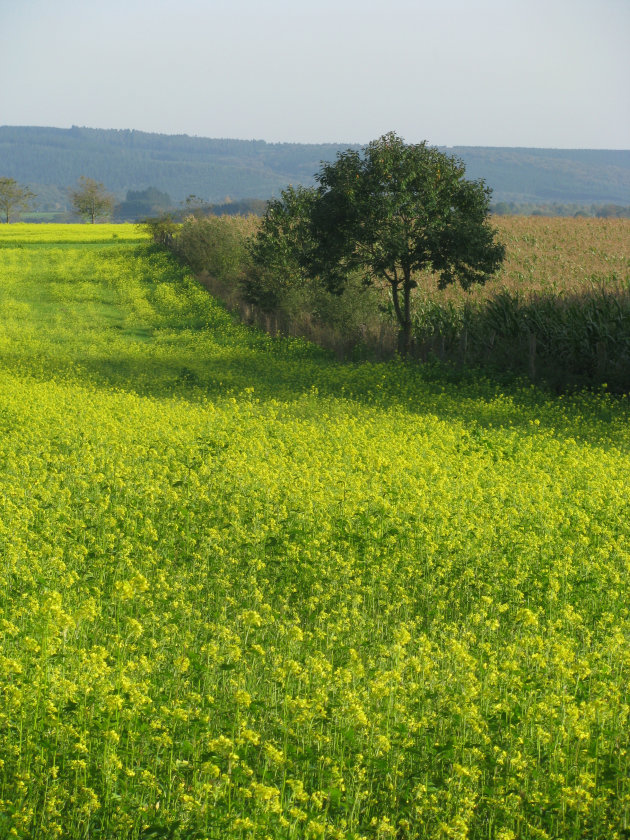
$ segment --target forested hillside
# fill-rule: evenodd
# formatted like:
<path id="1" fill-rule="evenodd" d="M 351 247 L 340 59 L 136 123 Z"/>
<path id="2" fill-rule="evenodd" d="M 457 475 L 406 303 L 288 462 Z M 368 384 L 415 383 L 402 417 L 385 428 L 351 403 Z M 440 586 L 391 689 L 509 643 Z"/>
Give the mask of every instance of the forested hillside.
<path id="1" fill-rule="evenodd" d="M 0 126 L 0 175 L 28 184 L 37 193 L 39 209 L 64 209 L 67 199 L 65 190 L 84 174 L 104 183 L 120 200 L 129 191 L 153 187 L 168 194 L 177 203 L 193 193 L 206 201 L 221 202 L 229 195 L 232 199 L 271 197 L 290 183 L 310 183 L 322 160 L 332 160 L 347 144 L 317 144 L 267 143 L 261 140 L 210 139 L 183 135 L 162 135 L 129 130 Z M 470 178 L 483 178 L 492 189 L 494 202 L 513 202 L 577 204 L 610 203 L 630 206 L 630 151 L 529 149 L 515 148 L 453 147 L 446 151 L 463 158 Z"/>

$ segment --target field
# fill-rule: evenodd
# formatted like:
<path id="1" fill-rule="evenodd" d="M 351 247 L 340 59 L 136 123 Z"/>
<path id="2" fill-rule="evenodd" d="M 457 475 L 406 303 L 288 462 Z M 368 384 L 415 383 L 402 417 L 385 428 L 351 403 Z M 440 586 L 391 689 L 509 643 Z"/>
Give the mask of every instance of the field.
<path id="1" fill-rule="evenodd" d="M 495 295 L 500 288 L 515 293 L 531 294 L 551 291 L 556 293 L 578 294 L 591 287 L 610 284 L 612 277 L 630 282 L 630 220 L 618 219 L 522 217 L 494 216 L 491 224 L 497 228 L 499 238 L 506 246 L 506 261 L 494 279 L 485 286 L 472 289 L 472 296 L 481 299 Z M 463 297 L 456 287 L 451 287 L 445 295 L 454 300 Z"/>
<path id="2" fill-rule="evenodd" d="M 439 293 L 432 277 L 422 278 L 416 311 L 416 336 L 420 353 L 459 363 L 482 363 L 519 371 L 559 387 L 606 384 L 620 392 L 630 389 L 630 220 L 571 218 L 497 217 L 492 220 L 506 249 L 506 263 L 491 281 L 464 294 L 458 286 Z"/>
<path id="3" fill-rule="evenodd" d="M 599 393 L 554 397 L 527 384 L 504 387 L 476 373 L 394 363 L 341 364 L 299 338 L 274 338 L 240 325 L 169 255 L 155 250 L 129 226 L 0 226 L 0 836 L 33 840 L 95 838 L 398 840 L 623 840 L 630 835 L 630 521 L 627 508 L 630 436 L 628 398 Z"/>

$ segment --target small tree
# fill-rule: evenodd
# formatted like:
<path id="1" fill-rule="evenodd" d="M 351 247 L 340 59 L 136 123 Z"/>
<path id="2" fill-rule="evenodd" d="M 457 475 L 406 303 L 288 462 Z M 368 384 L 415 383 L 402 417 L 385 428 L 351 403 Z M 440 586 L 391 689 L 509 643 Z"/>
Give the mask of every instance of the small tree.
<path id="1" fill-rule="evenodd" d="M 17 215 L 31 207 L 32 200 L 36 195 L 29 189 L 21 185 L 12 178 L 4 177 L 0 179 L 0 209 L 5 222 L 9 223 L 12 215 Z"/>
<path id="2" fill-rule="evenodd" d="M 87 218 L 94 224 L 97 217 L 107 217 L 111 215 L 114 205 L 114 197 L 107 193 L 103 184 L 81 175 L 77 188 L 69 192 L 73 207 L 78 214 Z"/>
<path id="3" fill-rule="evenodd" d="M 488 222 L 490 191 L 481 181 L 464 180 L 465 164 L 425 144 L 408 145 L 392 132 L 369 144 L 362 152 L 351 150 L 338 154 L 336 162 L 322 164 L 315 188 L 284 191 L 281 199 L 270 203 L 253 249 L 258 261 L 282 271 L 284 277 L 319 279 L 331 291 L 341 292 L 352 275 L 361 272 L 367 283 L 382 282 L 389 288 L 399 327 L 399 350 L 405 356 L 410 350 L 412 335 L 412 294 L 419 271 L 430 270 L 438 275 L 441 289 L 457 280 L 465 289 L 476 283 L 483 283 L 501 266 L 505 251 Z"/>
<path id="4" fill-rule="evenodd" d="M 312 239 L 311 224 L 316 192 L 311 188 L 289 186 L 286 190 L 282 191 L 281 198 L 270 200 L 253 244 L 253 255 L 256 263 L 274 277 L 274 281 L 279 291 L 302 284 L 308 280 L 313 263 L 314 243 Z"/>
<path id="5" fill-rule="evenodd" d="M 172 247 L 174 242 L 175 237 L 181 226 L 176 222 L 170 214 L 162 214 L 162 215 L 145 219 L 142 223 L 138 224 L 137 227 L 150 235 L 155 243 L 167 247 Z"/>

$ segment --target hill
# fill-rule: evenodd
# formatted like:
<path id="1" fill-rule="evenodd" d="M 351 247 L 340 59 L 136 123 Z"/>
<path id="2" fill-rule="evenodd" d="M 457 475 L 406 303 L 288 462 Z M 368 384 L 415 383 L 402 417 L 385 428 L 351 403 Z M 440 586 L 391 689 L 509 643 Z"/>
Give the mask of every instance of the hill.
<path id="1" fill-rule="evenodd" d="M 193 193 L 209 202 L 221 202 L 229 195 L 232 199 L 265 198 L 276 194 L 289 183 L 311 183 L 321 161 L 333 159 L 347 144 L 268 143 L 261 140 L 212 139 L 182 135 L 164 135 L 131 130 L 0 126 L 0 174 L 30 185 L 38 195 L 40 209 L 63 209 L 67 206 L 66 189 L 82 174 L 102 182 L 122 200 L 128 190 L 141 190 L 151 187 L 166 192 L 178 203 Z M 464 159 L 470 178 L 483 178 L 492 189 L 494 202 L 513 202 L 577 204 L 610 203 L 630 205 L 630 151 L 464 147 L 457 146 L 445 150 Z"/>

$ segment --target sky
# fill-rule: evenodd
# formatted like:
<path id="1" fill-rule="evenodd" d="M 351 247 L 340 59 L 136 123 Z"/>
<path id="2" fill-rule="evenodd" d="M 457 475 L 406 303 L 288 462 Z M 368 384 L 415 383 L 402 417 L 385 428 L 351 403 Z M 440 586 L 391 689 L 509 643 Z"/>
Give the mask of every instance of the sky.
<path id="1" fill-rule="evenodd" d="M 411 143 L 425 140 L 434 145 L 630 149 L 630 0 L 315 0 L 0 0 L 0 125 L 81 126 L 282 142 L 366 143 L 392 130 Z"/>

